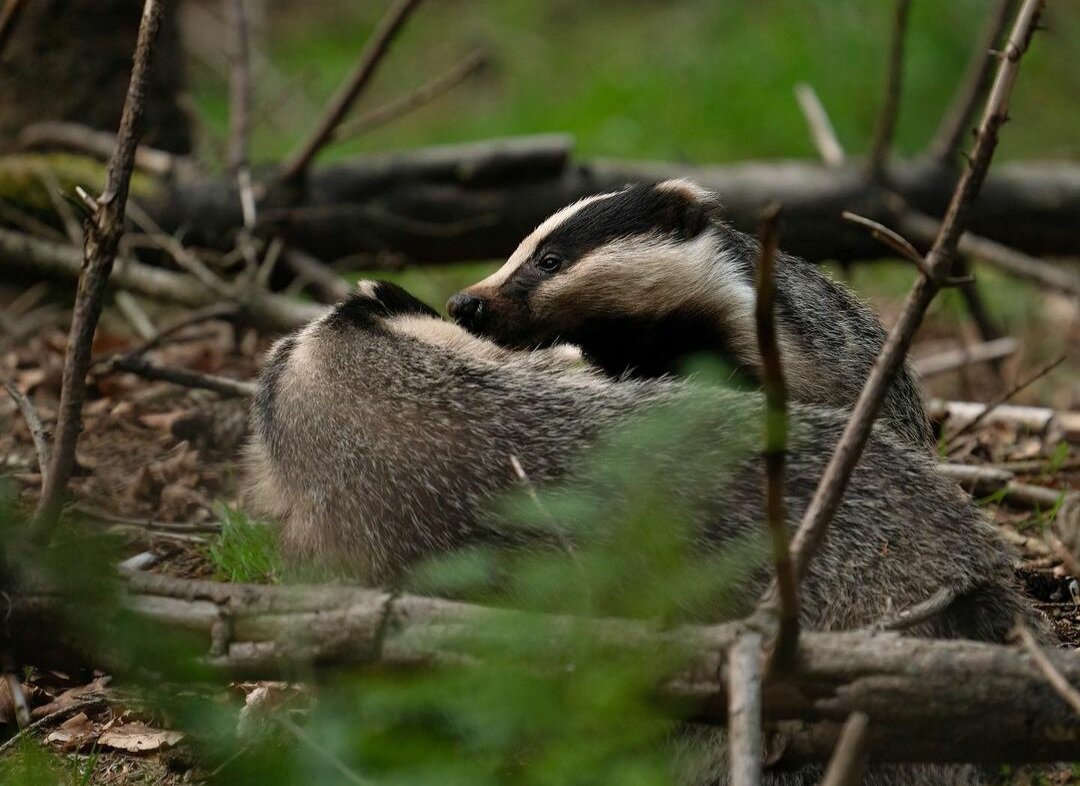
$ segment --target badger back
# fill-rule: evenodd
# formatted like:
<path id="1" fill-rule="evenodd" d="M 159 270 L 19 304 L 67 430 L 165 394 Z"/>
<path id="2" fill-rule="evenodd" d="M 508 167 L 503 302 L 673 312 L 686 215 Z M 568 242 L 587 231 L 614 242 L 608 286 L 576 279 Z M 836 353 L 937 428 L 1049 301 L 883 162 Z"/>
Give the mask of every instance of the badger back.
<path id="1" fill-rule="evenodd" d="M 494 495 L 516 482 L 511 457 L 516 457 L 536 483 L 562 475 L 601 430 L 634 404 L 624 395 L 598 395 L 598 387 L 609 383 L 586 375 L 570 375 L 560 379 L 525 366 L 455 355 L 395 329 L 392 320 L 373 317 L 345 303 L 327 317 L 276 343 L 266 359 L 252 413 L 252 437 L 247 450 L 250 497 L 256 509 L 281 521 L 283 549 L 289 556 L 339 569 L 368 582 L 382 583 L 393 578 L 402 567 L 428 554 L 445 552 L 477 540 L 513 540 L 514 532 L 493 533 L 480 518 Z"/>

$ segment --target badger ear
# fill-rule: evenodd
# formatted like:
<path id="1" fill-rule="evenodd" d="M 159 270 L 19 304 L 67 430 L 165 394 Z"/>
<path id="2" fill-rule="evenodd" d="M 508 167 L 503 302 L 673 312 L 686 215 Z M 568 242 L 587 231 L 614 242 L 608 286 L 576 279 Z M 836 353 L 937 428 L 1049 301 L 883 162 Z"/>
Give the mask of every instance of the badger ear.
<path id="1" fill-rule="evenodd" d="M 681 237 L 688 239 L 696 237 L 720 221 L 721 206 L 715 194 L 691 181 L 683 179 L 673 179 L 656 184 L 656 189 L 671 200 L 670 208 L 673 226 Z"/>

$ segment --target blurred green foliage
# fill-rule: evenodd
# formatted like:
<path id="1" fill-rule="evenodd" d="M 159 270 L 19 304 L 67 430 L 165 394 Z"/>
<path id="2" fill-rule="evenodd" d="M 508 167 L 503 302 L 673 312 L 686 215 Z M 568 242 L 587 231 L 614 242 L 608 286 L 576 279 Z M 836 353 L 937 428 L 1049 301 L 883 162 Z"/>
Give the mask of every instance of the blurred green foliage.
<path id="1" fill-rule="evenodd" d="M 581 155 L 639 157 L 706 162 L 762 157 L 815 157 L 792 87 L 802 80 L 817 89 L 844 145 L 855 155 L 868 148 L 881 102 L 894 3 L 859 0 L 678 0 L 442 0 L 423 4 L 409 22 L 358 109 L 364 111 L 399 96 L 439 74 L 477 44 L 488 46 L 495 59 L 489 73 L 409 116 L 357 140 L 335 146 L 327 157 L 505 135 L 556 131 L 574 133 Z M 274 2 L 263 48 L 280 76 L 272 89 L 255 75 L 262 89 L 254 151 L 261 160 L 276 160 L 309 130 L 317 111 L 353 66 L 363 42 L 387 4 L 332 1 L 320 3 Z M 1077 157 L 1080 153 L 1076 129 L 1080 124 L 1080 69 L 1080 6 L 1053 2 L 1046 11 L 1046 26 L 1025 63 L 1012 107 L 1013 120 L 1001 142 L 1001 157 Z M 896 148 L 907 155 L 921 150 L 931 136 L 960 76 L 992 0 L 937 0 L 912 4 Z M 227 101 L 222 76 L 199 66 L 192 71 L 195 100 L 220 140 L 226 135 Z"/>
<path id="2" fill-rule="evenodd" d="M 217 570 L 219 579 L 239 583 L 277 583 L 283 574 L 284 566 L 277 544 L 277 529 L 264 522 L 252 520 L 242 511 L 220 502 L 216 507 L 217 514 L 222 526 L 221 532 L 212 538 L 207 549 L 208 557 Z"/>

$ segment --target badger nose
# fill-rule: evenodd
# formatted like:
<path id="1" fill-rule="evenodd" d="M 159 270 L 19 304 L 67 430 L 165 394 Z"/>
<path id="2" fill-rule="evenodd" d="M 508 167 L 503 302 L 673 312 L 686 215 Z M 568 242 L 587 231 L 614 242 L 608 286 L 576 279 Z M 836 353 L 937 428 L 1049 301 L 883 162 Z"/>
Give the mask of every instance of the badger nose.
<path id="1" fill-rule="evenodd" d="M 468 329 L 473 329 L 478 327 L 484 313 L 484 301 L 480 298 L 464 292 L 459 292 L 450 298 L 447 304 L 447 309 L 449 313 L 459 324 Z"/>

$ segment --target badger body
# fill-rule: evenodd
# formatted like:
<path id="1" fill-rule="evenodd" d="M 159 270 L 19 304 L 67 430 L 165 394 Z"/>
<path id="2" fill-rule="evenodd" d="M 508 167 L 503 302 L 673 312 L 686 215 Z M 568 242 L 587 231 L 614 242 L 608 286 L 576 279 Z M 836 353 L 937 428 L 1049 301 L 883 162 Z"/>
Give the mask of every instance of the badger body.
<path id="1" fill-rule="evenodd" d="M 578 345 L 590 360 L 610 374 L 654 377 L 679 371 L 686 357 L 703 352 L 718 356 L 751 379 L 757 378 L 761 363 L 756 338 L 754 308 L 759 246 L 755 239 L 724 224 L 713 194 L 682 180 L 630 186 L 621 191 L 586 198 L 554 214 L 525 239 L 503 267 L 489 277 L 457 294 L 447 304 L 452 316 L 470 330 L 509 347 L 534 348 L 560 341 Z M 788 387 L 795 400 L 838 408 L 852 407 L 886 338 L 886 332 L 869 308 L 847 289 L 804 260 L 778 252 L 775 268 L 777 335 Z M 933 437 L 912 372 L 905 366 L 893 379 L 880 419 L 909 444 L 932 448 Z"/>
<path id="2" fill-rule="evenodd" d="M 510 460 L 516 457 L 536 487 L 558 482 L 573 484 L 582 459 L 599 441 L 632 418 L 666 407 L 705 413 L 690 449 L 704 466 L 727 466 L 710 482 L 701 511 L 699 549 L 716 550 L 762 528 L 764 472 L 757 451 L 725 465 L 734 445 L 747 443 L 747 422 L 762 411 L 759 394 L 700 387 L 681 380 L 615 380 L 576 363 L 574 354 L 558 346 L 535 352 L 513 352 L 465 332 L 392 285 L 366 283 L 328 315 L 276 344 L 265 363 L 252 413 L 252 441 L 248 449 L 250 501 L 281 521 L 284 551 L 295 560 L 314 561 L 372 585 L 392 584 L 417 561 L 477 544 L 537 548 L 528 531 L 489 512 L 494 499 L 520 484 Z M 923 602 L 945 587 L 955 592 L 956 602 L 910 631 L 922 635 L 1003 641 L 1018 615 L 1033 615 L 1014 584 L 1013 557 L 959 487 L 937 472 L 930 457 L 903 444 L 889 431 L 876 426 L 826 539 L 801 588 L 803 624 L 814 629 L 850 629 L 870 625 L 892 612 Z M 797 525 L 845 422 L 844 413 L 794 404 L 785 482 L 789 524 Z M 975 770 L 951 767 L 871 768 L 867 783 L 979 783 Z M 646 457 L 676 490 L 685 480 L 670 455 Z M 689 756 L 692 781 L 712 782 L 725 765 Z M 766 565 L 738 589 L 745 603 L 753 603 L 769 583 Z M 819 770 L 769 774 L 773 785 L 817 782 Z M 722 751 L 723 741 L 710 736 L 704 745 L 682 739 L 692 751 Z"/>

